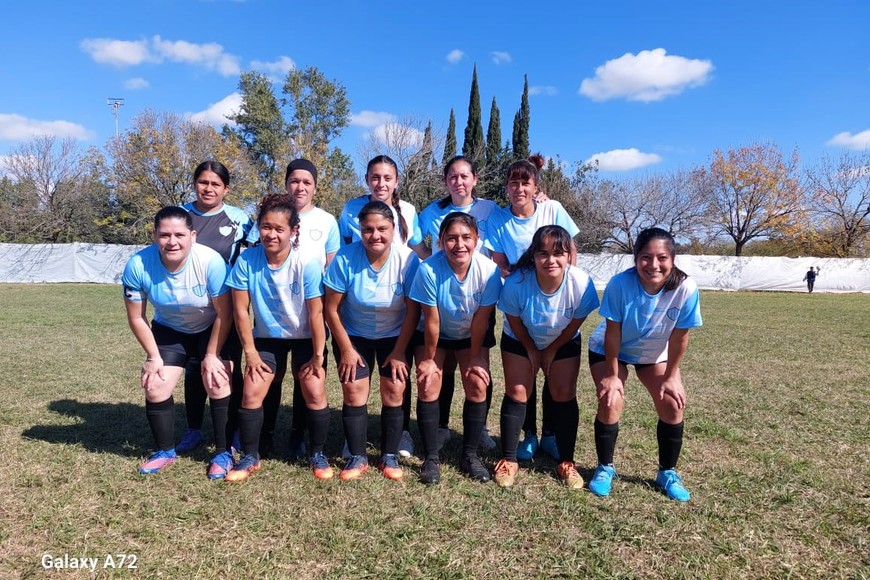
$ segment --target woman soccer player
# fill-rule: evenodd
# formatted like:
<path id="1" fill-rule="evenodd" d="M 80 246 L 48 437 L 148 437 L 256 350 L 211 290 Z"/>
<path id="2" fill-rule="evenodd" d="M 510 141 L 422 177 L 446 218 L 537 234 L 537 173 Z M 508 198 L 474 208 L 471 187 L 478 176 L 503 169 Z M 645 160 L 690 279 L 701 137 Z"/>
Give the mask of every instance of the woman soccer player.
<path id="1" fill-rule="evenodd" d="M 230 191 L 230 172 L 221 162 L 211 160 L 200 163 L 193 172 L 193 184 L 196 200 L 181 206 L 190 213 L 194 229 L 197 233 L 197 243 L 207 246 L 218 252 L 231 267 L 238 256 L 241 245 L 253 225 L 253 221 L 243 210 L 223 202 Z M 187 366 L 184 383 L 185 408 L 188 426 L 176 447 L 177 453 L 185 453 L 199 446 L 204 441 L 201 430 L 206 400 L 206 393 L 201 380 L 197 363 Z M 231 393 L 227 438 L 231 438 L 236 426 L 235 418 L 241 399 L 243 380 L 241 361 L 242 352 L 237 333 L 231 328 L 221 354 L 224 359 L 232 361 Z"/>
<path id="2" fill-rule="evenodd" d="M 154 221 L 154 243 L 131 257 L 126 266 L 122 278 L 127 317 L 130 328 L 147 355 L 141 371 L 141 385 L 145 392 L 147 417 L 158 448 L 138 469 L 141 474 L 157 473 L 175 461 L 174 426 L 175 421 L 173 391 L 189 361 L 199 359 L 204 386 L 210 399 L 216 451 L 208 471 L 209 478 L 220 479 L 231 465 L 221 460 L 227 450 L 226 429 L 230 391 L 227 367 L 218 355 L 231 327 L 232 310 L 229 292 L 225 285 L 228 268 L 222 257 L 210 248 L 197 244 L 190 215 L 180 207 L 165 207 L 156 214 Z M 154 306 L 154 316 L 150 327 L 145 317 L 148 301 Z"/>
<path id="3" fill-rule="evenodd" d="M 513 485 L 518 471 L 517 446 L 520 428 L 526 413 L 526 401 L 540 369 L 548 380 L 553 400 L 553 424 L 560 461 L 556 469 L 558 477 L 571 489 L 583 488 L 583 480 L 576 470 L 573 460 L 579 413 L 576 398 L 576 386 L 580 367 L 581 343 L 579 328 L 587 317 L 600 303 L 590 276 L 573 265 L 575 254 L 571 236 L 563 227 L 543 226 L 535 233 L 530 246 L 517 262 L 513 272 L 505 281 L 499 305 L 506 318 L 501 344 L 506 390 L 501 412 L 501 427 L 503 458 L 495 467 L 495 482 L 503 488 Z"/>
<path id="4" fill-rule="evenodd" d="M 407 296 L 419 263 L 416 255 L 407 247 L 392 243 L 395 232 L 394 215 L 390 207 L 381 201 L 372 201 L 363 206 L 358 216 L 361 240 L 341 248 L 329 267 L 324 281 L 326 288 L 326 318 L 333 337 L 333 345 L 344 397 L 342 416 L 346 440 L 350 456 L 339 477 L 344 481 L 358 479 L 369 468 L 366 453 L 367 405 L 371 379 L 371 370 L 376 359 L 379 367 L 382 406 L 381 419 L 381 452 L 380 469 L 387 479 L 400 480 L 403 475 L 397 456 L 403 425 L 402 401 L 409 372 L 405 354 L 419 315 L 419 309 Z"/>
<path id="5" fill-rule="evenodd" d="M 561 204 L 555 200 L 539 201 L 541 180 L 540 171 L 544 164 L 544 158 L 539 154 L 534 154 L 527 160 L 519 160 L 510 165 L 507 172 L 506 190 L 511 205 L 502 209 L 489 220 L 487 237 L 484 246 L 492 250 L 492 258 L 501 268 L 503 275 L 507 276 L 520 257 L 527 250 L 536 231 L 543 225 L 558 225 L 564 228 L 572 238 L 579 233 L 579 229 Z M 525 435 L 519 445 L 517 452 L 518 458 L 525 461 L 531 460 L 539 447 L 537 432 L 537 389 L 533 383 L 528 403 L 523 428 Z M 540 447 L 555 459 L 559 460 L 553 433 L 551 410 L 552 397 L 545 377 L 542 393 L 542 427 Z"/>
<path id="6" fill-rule="evenodd" d="M 501 291 L 501 278 L 497 265 L 476 250 L 479 238 L 475 219 L 467 213 L 454 212 L 445 217 L 441 224 L 438 240 L 441 251 L 423 262 L 412 287 L 411 298 L 420 303 L 423 315 L 420 323 L 416 349 L 418 394 L 417 415 L 425 452 L 420 479 L 428 485 L 440 482 L 440 465 L 438 437 L 439 408 L 438 404 L 445 358 L 451 353 L 459 365 L 466 397 L 463 409 L 463 448 L 460 469 L 475 481 L 488 482 L 491 476 L 477 454 L 487 414 L 487 389 L 490 384 L 489 349 L 495 345 L 493 312 Z"/>
<path id="7" fill-rule="evenodd" d="M 620 419 L 624 406 L 624 387 L 628 374 L 627 365 L 632 363 L 638 378 L 651 395 L 658 416 L 657 433 L 660 460 L 655 482 L 672 499 L 686 503 L 691 497 L 675 470 L 682 446 L 686 395 L 680 372 L 680 364 L 687 350 L 689 329 L 702 326 L 697 284 L 674 265 L 675 243 L 671 234 L 659 228 L 650 228 L 639 233 L 633 249 L 635 266 L 614 276 L 607 284 L 599 313 L 604 319 L 589 338 L 589 365 L 598 400 L 598 408 L 594 428 L 598 465 L 589 484 L 590 492 L 600 496 L 609 496 L 615 474 L 613 459 Z"/>
<path id="8" fill-rule="evenodd" d="M 241 442 L 245 455 L 226 476 L 226 481 L 241 481 L 260 468 L 259 440 L 263 422 L 263 403 L 278 368 L 286 368 L 288 355 L 292 355 L 291 366 L 293 376 L 299 380 L 307 411 L 307 421 L 310 431 L 311 453 L 309 463 L 316 479 L 330 479 L 334 473 L 322 451 L 328 434 L 330 414 L 326 399 L 324 354 L 326 335 L 323 313 L 322 288 L 322 267 L 318 261 L 304 258 L 296 248 L 299 231 L 299 217 L 293 199 L 286 195 L 272 194 L 265 197 L 261 203 L 258 219 L 261 245 L 242 253 L 233 269 L 227 283 L 233 290 L 233 304 L 236 326 L 239 333 L 246 360 L 243 401 L 238 414 Z M 249 315 L 249 306 L 253 308 L 254 326 Z"/>

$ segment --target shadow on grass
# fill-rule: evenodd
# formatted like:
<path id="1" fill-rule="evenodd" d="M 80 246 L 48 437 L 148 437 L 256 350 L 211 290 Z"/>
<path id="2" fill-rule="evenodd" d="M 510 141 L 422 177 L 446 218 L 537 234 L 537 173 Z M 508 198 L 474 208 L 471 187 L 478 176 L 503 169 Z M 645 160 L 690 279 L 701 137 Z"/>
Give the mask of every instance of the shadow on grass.
<path id="1" fill-rule="evenodd" d="M 35 425 L 21 432 L 23 437 L 55 444 L 77 444 L 90 451 L 110 453 L 137 458 L 153 447 L 153 438 L 149 429 L 143 405 L 127 403 L 83 402 L 72 399 L 62 399 L 50 402 L 47 410 L 63 416 L 79 419 L 75 424 L 65 424 Z M 176 417 L 184 417 L 184 405 L 176 403 Z"/>

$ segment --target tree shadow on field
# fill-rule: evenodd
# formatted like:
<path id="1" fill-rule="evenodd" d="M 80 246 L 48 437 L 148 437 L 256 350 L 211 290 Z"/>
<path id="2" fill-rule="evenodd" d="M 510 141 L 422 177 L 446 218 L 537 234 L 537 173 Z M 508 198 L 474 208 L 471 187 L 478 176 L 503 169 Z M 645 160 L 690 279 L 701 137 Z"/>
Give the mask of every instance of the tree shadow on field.
<path id="1" fill-rule="evenodd" d="M 139 457 L 153 447 L 153 439 L 144 411 L 144 406 L 128 403 L 82 402 L 72 399 L 63 399 L 49 402 L 47 410 L 66 417 L 77 419 L 74 424 L 59 424 L 36 425 L 22 431 L 22 437 L 58 444 L 80 445 L 88 451 L 111 453 L 131 457 Z M 184 404 L 176 404 L 176 418 L 184 416 Z M 176 424 L 176 437 L 180 434 Z"/>

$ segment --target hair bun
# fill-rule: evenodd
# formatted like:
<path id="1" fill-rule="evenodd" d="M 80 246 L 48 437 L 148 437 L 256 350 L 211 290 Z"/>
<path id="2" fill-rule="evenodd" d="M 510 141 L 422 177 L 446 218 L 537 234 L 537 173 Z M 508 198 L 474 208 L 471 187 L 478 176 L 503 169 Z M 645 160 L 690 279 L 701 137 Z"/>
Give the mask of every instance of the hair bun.
<path id="1" fill-rule="evenodd" d="M 545 160 L 543 156 L 539 153 L 535 153 L 529 156 L 529 161 L 539 170 L 543 169 L 545 164 Z"/>

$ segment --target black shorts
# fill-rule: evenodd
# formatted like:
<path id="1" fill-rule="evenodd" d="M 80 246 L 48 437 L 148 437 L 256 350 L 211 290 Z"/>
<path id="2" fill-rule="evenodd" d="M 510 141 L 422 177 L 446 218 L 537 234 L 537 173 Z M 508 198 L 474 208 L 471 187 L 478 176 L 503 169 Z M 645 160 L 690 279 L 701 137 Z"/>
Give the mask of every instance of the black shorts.
<path id="1" fill-rule="evenodd" d="M 189 360 L 202 360 L 206 353 L 209 340 L 211 336 L 212 326 L 198 333 L 189 334 L 181 332 L 152 320 L 151 329 L 161 357 L 165 366 L 173 366 L 185 368 Z"/>
<path id="2" fill-rule="evenodd" d="M 471 348 L 471 338 L 457 339 L 446 339 L 440 336 L 438 340 L 437 348 L 449 351 L 455 351 L 469 349 Z M 496 346 L 495 330 L 496 318 L 494 309 L 491 314 L 482 345 L 485 348 L 492 348 Z M 422 331 L 416 330 L 412 338 L 410 343 L 412 347 L 425 346 L 425 337 Z"/>
<path id="3" fill-rule="evenodd" d="M 309 361 L 314 355 L 312 338 L 291 339 L 269 338 L 254 338 L 255 346 L 263 362 L 275 373 L 278 368 L 286 368 L 288 354 L 292 354 L 292 370 L 297 372 L 300 366 Z M 323 368 L 326 369 L 325 360 L 326 351 L 324 347 L 324 361 Z"/>
<path id="4" fill-rule="evenodd" d="M 221 359 L 225 361 L 233 361 L 235 365 L 240 366 L 242 358 L 242 348 L 239 336 L 234 325 L 231 328 L 220 354 Z M 186 373 L 199 373 L 201 360 L 197 358 L 188 360 L 186 368 Z"/>
<path id="5" fill-rule="evenodd" d="M 582 353 L 582 343 L 581 336 L 579 333 L 577 336 L 561 347 L 556 353 L 553 361 L 574 357 L 580 357 Z M 525 358 L 528 356 L 528 352 L 521 342 L 503 333 L 501 337 L 501 351 L 508 352 Z"/>
<path id="6" fill-rule="evenodd" d="M 359 380 L 370 376 L 373 365 L 377 361 L 381 377 L 390 377 L 391 373 L 390 369 L 384 366 L 387 358 L 394 348 L 398 337 L 390 337 L 378 339 L 371 339 L 349 335 L 352 345 L 359 355 L 364 359 L 366 366 L 362 368 L 357 367 L 354 378 L 354 380 Z M 341 352 L 337 342 L 333 340 L 333 350 L 336 364 L 339 364 L 341 359 Z"/>
<path id="7" fill-rule="evenodd" d="M 588 354 L 589 364 L 590 367 L 595 364 L 605 362 L 606 358 L 605 356 L 591 350 L 588 350 Z M 627 365 L 632 364 L 635 368 L 637 370 L 652 366 L 659 363 L 628 363 L 622 360 L 618 360 L 619 364 L 627 366 Z"/>

